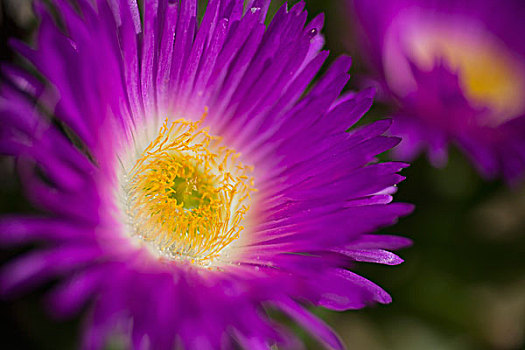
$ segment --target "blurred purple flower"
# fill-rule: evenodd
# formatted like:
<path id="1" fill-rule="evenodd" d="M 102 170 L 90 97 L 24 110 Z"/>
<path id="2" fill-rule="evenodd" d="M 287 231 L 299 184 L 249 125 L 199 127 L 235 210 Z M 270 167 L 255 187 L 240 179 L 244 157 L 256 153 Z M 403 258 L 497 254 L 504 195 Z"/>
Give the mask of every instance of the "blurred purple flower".
<path id="1" fill-rule="evenodd" d="M 448 143 L 454 143 L 468 154 L 483 176 L 490 179 L 501 175 L 511 182 L 522 180 L 525 172 L 525 42 L 522 37 L 525 30 L 525 4 L 519 0 L 500 1 L 494 0 L 474 1 L 395 0 L 386 2 L 377 0 L 350 0 L 357 15 L 366 38 L 363 43 L 387 95 L 399 104 L 399 109 L 395 112 L 392 132 L 404 139 L 394 151 L 399 159 L 409 160 L 425 149 L 435 167 L 446 164 Z"/>
<path id="2" fill-rule="evenodd" d="M 312 304 L 335 310 L 357 309 L 374 302 L 389 303 L 389 295 L 373 283 L 347 270 L 356 260 L 393 265 L 403 260 L 384 249 L 396 249 L 410 244 L 406 238 L 367 234 L 380 226 L 390 225 L 413 209 L 409 204 L 391 203 L 396 184 L 404 179 L 396 173 L 407 165 L 402 163 L 376 163 L 375 156 L 398 144 L 398 138 L 383 136 L 391 122 L 384 120 L 345 133 L 346 129 L 360 119 L 373 102 L 371 90 L 339 97 L 349 77 L 350 58 L 341 56 L 305 95 L 305 91 L 327 57 L 320 32 L 324 18 L 318 15 L 307 25 L 303 3 L 280 9 L 267 29 L 263 23 L 269 1 L 252 1 L 243 15 L 243 0 L 209 1 L 203 19 L 198 24 L 196 1 L 146 1 L 142 11 L 134 0 L 91 1 L 78 0 L 75 7 L 65 0 L 54 0 L 59 17 L 53 17 L 39 1 L 35 7 L 41 20 L 35 49 L 12 43 L 48 81 L 44 83 L 21 70 L 3 66 L 11 82 L 0 87 L 1 153 L 17 156 L 20 174 L 29 199 L 45 213 L 33 216 L 5 217 L 0 221 L 0 243 L 8 247 L 35 241 L 44 242 L 44 248 L 26 254 L 4 267 L 0 282 L 3 294 L 13 295 L 54 278 L 63 280 L 49 295 L 50 308 L 58 317 L 75 314 L 92 299 L 82 346 L 98 350 L 114 335 L 130 335 L 129 347 L 159 349 L 207 349 L 228 348 L 267 349 L 274 343 L 292 349 L 299 345 L 293 335 L 269 319 L 264 308 L 276 308 L 291 317 L 331 348 L 343 347 L 335 334 L 304 307 Z"/>

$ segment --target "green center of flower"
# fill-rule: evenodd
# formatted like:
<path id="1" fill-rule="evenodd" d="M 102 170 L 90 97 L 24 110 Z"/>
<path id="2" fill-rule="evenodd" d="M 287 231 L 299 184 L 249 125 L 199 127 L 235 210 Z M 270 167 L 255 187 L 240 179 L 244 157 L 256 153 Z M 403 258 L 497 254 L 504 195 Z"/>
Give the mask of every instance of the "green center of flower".
<path id="1" fill-rule="evenodd" d="M 172 180 L 172 184 L 168 190 L 168 196 L 173 199 L 178 203 L 181 203 L 184 209 L 189 210 L 210 204 L 211 200 L 209 198 L 205 198 L 203 193 L 201 192 L 203 187 L 208 187 L 209 185 L 203 183 L 203 179 L 199 176 L 188 178 L 177 177 Z"/>

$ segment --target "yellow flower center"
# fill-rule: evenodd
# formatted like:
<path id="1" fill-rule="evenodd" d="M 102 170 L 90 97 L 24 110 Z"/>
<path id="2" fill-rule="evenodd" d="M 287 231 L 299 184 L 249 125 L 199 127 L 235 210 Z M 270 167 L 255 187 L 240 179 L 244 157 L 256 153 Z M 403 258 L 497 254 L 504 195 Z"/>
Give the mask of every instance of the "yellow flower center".
<path id="1" fill-rule="evenodd" d="M 252 175 L 253 167 L 243 165 L 239 160 L 239 153 L 222 145 L 219 137 L 209 135 L 209 129 L 201 127 L 202 120 L 194 122 L 183 119 L 179 119 L 168 125 L 167 119 L 157 137 L 144 151 L 128 175 L 127 192 L 127 210 L 132 222 L 133 233 L 153 245 L 163 255 L 176 260 L 181 259 L 207 266 L 220 255 L 221 251 L 239 237 L 240 233 L 243 229 L 242 222 L 250 207 L 251 193 L 256 191 Z"/>
<path id="2" fill-rule="evenodd" d="M 523 78 L 523 68 L 520 63 L 499 40 L 487 32 L 475 33 L 475 37 L 468 33 L 458 33 L 457 28 L 444 28 L 415 34 L 410 43 L 413 55 L 419 66 L 431 70 L 438 58 L 444 59 L 450 66 L 458 72 L 461 86 L 466 96 L 474 106 L 488 108 L 493 111 L 490 116 L 489 124 L 497 125 L 519 115 L 525 108 L 525 82 Z"/>

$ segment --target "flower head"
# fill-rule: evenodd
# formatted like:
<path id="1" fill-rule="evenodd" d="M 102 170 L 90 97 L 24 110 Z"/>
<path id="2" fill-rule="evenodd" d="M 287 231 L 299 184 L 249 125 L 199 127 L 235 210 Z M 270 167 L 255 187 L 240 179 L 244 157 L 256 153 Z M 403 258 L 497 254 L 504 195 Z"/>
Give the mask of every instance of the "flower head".
<path id="1" fill-rule="evenodd" d="M 519 35 L 524 29 L 525 9 L 521 1 L 463 1 L 401 0 L 389 2 L 385 7 L 374 1 L 354 0 L 354 5 L 358 16 L 370 40 L 368 51 L 373 57 L 372 61 L 388 94 L 399 103 L 399 108 L 394 117 L 393 133 L 403 137 L 403 141 L 396 149 L 397 156 L 403 159 L 411 159 L 422 150 L 426 149 L 432 162 L 439 167 L 446 162 L 446 148 L 449 143 L 454 143 L 464 150 L 485 177 L 490 178 L 502 175 L 510 182 L 524 178 L 525 168 L 525 45 Z"/>
<path id="2" fill-rule="evenodd" d="M 135 1 L 54 1 L 55 12 L 37 2 L 36 7 L 41 20 L 35 50 L 14 42 L 15 46 L 44 77 L 43 82 L 17 68 L 4 68 L 11 81 L 1 86 L 0 114 L 2 119 L 0 151 L 18 157 L 20 172 L 28 197 L 44 212 L 39 216 L 5 217 L 0 221 L 0 241 L 4 246 L 43 240 L 45 247 L 23 256 L 4 267 L 0 285 L 3 293 L 14 293 L 57 276 L 61 281 L 48 297 L 55 315 L 73 315 L 92 299 L 83 345 L 87 348 L 100 348 L 114 334 L 130 335 L 129 347 L 160 349 L 268 348 L 274 344 L 295 348 L 294 337 L 272 321 L 264 311 L 272 307 L 289 315 L 331 348 L 343 347 L 329 328 L 305 309 L 309 304 L 339 310 L 360 308 L 372 302 L 389 303 L 390 296 L 376 285 L 348 270 L 356 260 L 396 265 L 402 260 L 384 249 L 396 249 L 409 243 L 404 238 L 368 234 L 378 227 L 388 225 L 412 210 L 409 204 L 391 203 L 395 185 L 404 178 L 396 173 L 407 165 L 402 163 L 376 163 L 375 156 L 399 143 L 397 138 L 382 136 L 391 123 L 387 119 L 345 133 L 370 107 L 373 93 L 369 90 L 338 97 L 348 78 L 349 58 L 341 56 L 309 91 L 305 91 L 327 57 L 320 32 L 324 19 L 320 15 L 307 24 L 303 3 L 280 9 L 267 29 L 263 22 L 269 2 L 255 0 L 243 11 L 243 0 L 210 1 L 201 21 L 197 17 L 196 1 L 144 1 L 141 9 Z"/>

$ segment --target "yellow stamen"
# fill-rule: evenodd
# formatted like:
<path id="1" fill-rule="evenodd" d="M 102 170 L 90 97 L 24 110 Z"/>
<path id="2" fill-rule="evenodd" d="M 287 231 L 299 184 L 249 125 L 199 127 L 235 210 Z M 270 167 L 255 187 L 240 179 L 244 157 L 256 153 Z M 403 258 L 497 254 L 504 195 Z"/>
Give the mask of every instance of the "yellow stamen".
<path id="1" fill-rule="evenodd" d="M 209 129 L 200 127 L 206 114 L 196 122 L 183 119 L 176 120 L 169 125 L 167 119 L 159 132 L 158 136 L 144 151 L 129 174 L 129 181 L 126 189 L 128 200 L 128 214 L 131 218 L 134 232 L 144 240 L 153 243 L 160 252 L 173 259 L 183 259 L 203 265 L 207 265 L 214 259 L 218 257 L 221 251 L 238 237 L 243 228 L 241 224 L 250 207 L 251 195 L 255 190 L 252 174 L 253 167 L 243 165 L 239 160 L 240 154 L 234 150 L 221 145 L 221 138 L 209 135 Z"/>

